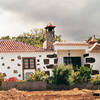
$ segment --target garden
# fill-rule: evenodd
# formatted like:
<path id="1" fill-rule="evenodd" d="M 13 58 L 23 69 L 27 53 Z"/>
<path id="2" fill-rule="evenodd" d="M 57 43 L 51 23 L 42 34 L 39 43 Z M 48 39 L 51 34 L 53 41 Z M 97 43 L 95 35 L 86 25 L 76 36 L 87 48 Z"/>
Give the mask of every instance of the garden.
<path id="1" fill-rule="evenodd" d="M 83 66 L 82 66 L 78 68 L 79 67 L 77 67 L 74 72 L 74 70 L 72 66 L 70 65 L 65 66 L 63 65 L 57 65 L 57 67 L 56 65 L 52 71 L 53 71 L 53 75 L 54 76 L 50 77 L 44 72 L 40 70 L 36 70 L 36 71 L 30 74 L 28 80 L 19 80 L 15 77 L 12 77 L 8 79 L 5 79 L 4 74 L 2 73 L 0 73 L 0 87 L 1 91 L 2 89 L 6 90 L 7 88 L 7 90 L 11 88 L 15 88 L 23 90 L 27 89 L 25 90 L 64 90 L 76 88 L 82 89 L 86 88 L 87 89 L 99 89 L 100 85 L 100 76 L 99 74 L 94 77 L 92 77 L 92 67 L 90 68 Z"/>

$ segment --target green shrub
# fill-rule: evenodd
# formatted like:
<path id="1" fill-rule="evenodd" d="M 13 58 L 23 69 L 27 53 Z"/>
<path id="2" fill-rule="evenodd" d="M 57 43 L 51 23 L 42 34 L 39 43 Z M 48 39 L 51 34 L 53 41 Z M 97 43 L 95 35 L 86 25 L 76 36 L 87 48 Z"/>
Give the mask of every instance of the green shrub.
<path id="1" fill-rule="evenodd" d="M 74 84 L 80 82 L 78 75 L 79 77 L 79 72 L 74 72 L 72 75 L 73 82 Z"/>
<path id="2" fill-rule="evenodd" d="M 77 70 L 77 71 L 73 73 L 72 78 L 73 76 L 74 82 L 74 83 L 78 83 L 81 82 L 79 83 L 85 82 L 89 82 L 91 80 L 92 70 L 93 69 L 83 66 L 82 66 L 78 69 Z"/>
<path id="3" fill-rule="evenodd" d="M 52 83 L 57 85 L 64 84 L 69 85 L 70 83 L 70 77 L 73 71 L 73 70 L 72 66 L 69 66 L 60 65 L 56 66 L 53 70 L 53 72 Z"/>
<path id="4" fill-rule="evenodd" d="M 27 80 L 21 80 L 18 82 L 27 82 Z"/>
<path id="5" fill-rule="evenodd" d="M 48 76 L 44 71 L 36 70 L 36 71 L 30 74 L 29 77 L 30 82 L 31 81 L 35 80 L 36 81 L 46 81 L 48 77 Z"/>
<path id="6" fill-rule="evenodd" d="M 96 77 L 92 78 L 91 81 L 94 85 L 100 85 L 100 75 L 96 75 Z"/>
<path id="7" fill-rule="evenodd" d="M 5 79 L 5 78 L 4 74 L 0 72 L 0 85 L 1 87 L 2 83 Z"/>
<path id="8" fill-rule="evenodd" d="M 4 81 L 4 74 L 0 72 L 0 81 Z"/>

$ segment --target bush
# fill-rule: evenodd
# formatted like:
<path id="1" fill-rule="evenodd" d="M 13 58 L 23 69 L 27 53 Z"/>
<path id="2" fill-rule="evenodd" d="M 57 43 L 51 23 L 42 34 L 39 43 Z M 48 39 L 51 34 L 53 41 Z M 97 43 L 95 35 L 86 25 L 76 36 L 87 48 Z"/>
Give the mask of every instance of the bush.
<path id="1" fill-rule="evenodd" d="M 1 87 L 3 80 L 4 82 L 4 77 L 5 77 L 3 73 L 0 72 L 0 85 Z"/>
<path id="2" fill-rule="evenodd" d="M 73 84 L 78 83 L 80 82 L 79 78 L 78 75 L 79 77 L 79 72 L 75 72 L 72 74 Z"/>
<path id="3" fill-rule="evenodd" d="M 93 69 L 83 66 L 82 66 L 78 69 L 77 70 L 77 71 L 73 73 L 72 78 L 73 76 L 74 82 L 74 83 L 78 83 L 81 82 L 79 83 L 85 82 L 89 82 L 91 80 L 92 70 Z"/>
<path id="4" fill-rule="evenodd" d="M 94 85 L 100 85 L 100 75 L 96 75 L 96 77 L 92 78 L 91 81 Z"/>
<path id="5" fill-rule="evenodd" d="M 29 77 L 29 81 L 34 81 L 32 80 L 39 81 L 46 81 L 48 77 L 48 76 L 44 71 L 36 70 L 36 71 L 30 74 Z"/>
<path id="6" fill-rule="evenodd" d="M 53 70 L 53 72 L 52 83 L 58 85 L 63 84 L 70 85 L 70 77 L 73 71 L 73 70 L 72 66 L 69 66 L 60 65 L 56 66 Z"/>
<path id="7" fill-rule="evenodd" d="M 4 74 L 0 72 L 0 81 L 4 81 Z"/>

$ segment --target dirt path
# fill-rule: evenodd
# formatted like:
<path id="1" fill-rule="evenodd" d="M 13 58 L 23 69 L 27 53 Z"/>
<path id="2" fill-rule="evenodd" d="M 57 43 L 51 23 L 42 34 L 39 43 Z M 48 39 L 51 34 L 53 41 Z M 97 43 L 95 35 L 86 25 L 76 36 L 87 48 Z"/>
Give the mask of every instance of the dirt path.
<path id="1" fill-rule="evenodd" d="M 30 91 L 32 92 L 26 91 L 20 91 L 15 89 L 11 89 L 7 91 L 0 91 L 0 100 L 100 100 L 100 99 L 95 99 L 95 97 L 93 97 L 93 91 L 89 90 L 84 90 L 86 89 L 80 90 L 76 89 L 70 90 L 66 91 L 68 90 L 62 91 Z"/>

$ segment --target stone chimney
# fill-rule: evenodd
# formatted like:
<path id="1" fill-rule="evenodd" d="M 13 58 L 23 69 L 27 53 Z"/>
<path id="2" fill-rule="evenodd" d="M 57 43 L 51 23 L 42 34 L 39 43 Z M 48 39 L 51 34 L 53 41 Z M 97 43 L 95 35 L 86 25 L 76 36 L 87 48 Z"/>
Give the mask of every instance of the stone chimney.
<path id="1" fill-rule="evenodd" d="M 45 41 L 46 49 L 49 50 L 54 50 L 54 48 L 53 44 L 55 41 L 55 33 L 54 29 L 56 26 L 51 24 L 50 22 L 45 28 L 46 30 L 46 43 Z"/>

